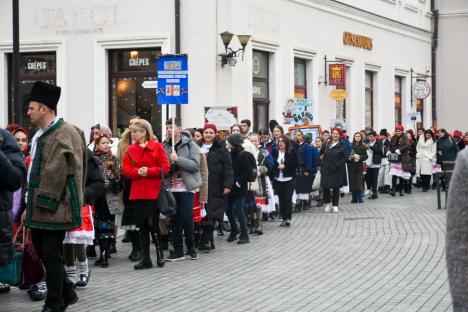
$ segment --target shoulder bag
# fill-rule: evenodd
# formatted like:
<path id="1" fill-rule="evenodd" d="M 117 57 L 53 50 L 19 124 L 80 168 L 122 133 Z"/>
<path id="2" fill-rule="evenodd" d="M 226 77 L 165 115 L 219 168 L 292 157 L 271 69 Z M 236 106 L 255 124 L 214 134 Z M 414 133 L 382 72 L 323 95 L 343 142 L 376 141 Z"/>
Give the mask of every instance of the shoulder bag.
<path id="1" fill-rule="evenodd" d="M 160 191 L 157 200 L 157 206 L 159 210 L 159 212 L 165 216 L 171 216 L 175 214 L 176 214 L 177 208 L 177 203 L 172 193 L 167 189 L 167 185 L 165 181 L 162 169 L 161 167 L 161 177 L 162 183 Z"/>

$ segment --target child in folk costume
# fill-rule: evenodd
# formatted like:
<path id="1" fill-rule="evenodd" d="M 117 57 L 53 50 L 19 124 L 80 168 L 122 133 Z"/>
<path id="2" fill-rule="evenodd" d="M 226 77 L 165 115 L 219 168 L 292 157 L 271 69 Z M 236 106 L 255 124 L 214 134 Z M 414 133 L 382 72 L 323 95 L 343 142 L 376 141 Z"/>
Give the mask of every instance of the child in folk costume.
<path id="1" fill-rule="evenodd" d="M 258 134 L 251 134 L 249 138 L 252 143 L 256 147 L 256 151 L 254 155 L 258 165 L 257 170 L 258 176 L 257 181 L 251 183 L 251 189 L 255 194 L 256 211 L 252 212 L 250 218 L 254 228 L 253 232 L 259 235 L 263 235 L 262 217 L 262 213 L 269 213 L 275 210 L 273 189 L 270 181 L 268 175 L 271 169 L 270 164 L 270 155 L 266 149 L 260 147 L 260 138 Z"/>
<path id="2" fill-rule="evenodd" d="M 96 200 L 95 219 L 96 232 L 100 248 L 100 257 L 95 263 L 96 266 L 107 267 L 110 253 L 111 243 L 115 241 L 114 233 L 115 229 L 115 215 L 123 213 L 123 203 L 118 195 L 121 191 L 120 183 L 122 174 L 121 163 L 112 153 L 109 145 L 110 139 L 107 135 L 103 135 L 95 141 L 95 154 L 100 161 L 100 166 L 104 179 L 104 190 L 103 195 Z"/>
<path id="3" fill-rule="evenodd" d="M 310 145 L 311 140 L 310 135 L 306 138 L 300 130 L 296 130 L 295 135 L 295 148 L 296 148 L 299 160 L 299 168 L 298 166 L 295 190 L 297 198 L 297 202 L 295 208 L 296 212 L 308 209 L 310 194 L 312 191 L 312 185 L 316 171 L 316 165 L 318 157 L 318 149 Z"/>

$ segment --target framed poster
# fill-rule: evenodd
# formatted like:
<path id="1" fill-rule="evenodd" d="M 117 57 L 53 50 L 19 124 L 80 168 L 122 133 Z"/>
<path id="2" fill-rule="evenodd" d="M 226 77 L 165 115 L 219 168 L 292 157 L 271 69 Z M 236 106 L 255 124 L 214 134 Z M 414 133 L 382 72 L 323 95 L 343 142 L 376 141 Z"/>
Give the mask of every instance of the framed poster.
<path id="1" fill-rule="evenodd" d="M 204 110 L 205 124 L 210 123 L 215 124 L 218 130 L 230 130 L 230 127 L 238 123 L 238 111 L 237 106 L 228 107 L 224 106 L 215 106 L 211 107 L 205 107 Z"/>
<path id="2" fill-rule="evenodd" d="M 298 129 L 303 133 L 304 137 L 310 137 L 311 142 L 315 142 L 316 138 L 321 136 L 321 129 L 320 125 L 308 125 L 304 126 L 297 126 L 291 127 L 288 129 L 290 136 L 293 141 L 295 134 L 295 133 Z"/>
<path id="3" fill-rule="evenodd" d="M 284 124 L 305 125 L 312 124 L 313 118 L 313 101 L 310 99 L 302 99 L 294 98 L 296 99 L 288 98 L 283 108 Z"/>

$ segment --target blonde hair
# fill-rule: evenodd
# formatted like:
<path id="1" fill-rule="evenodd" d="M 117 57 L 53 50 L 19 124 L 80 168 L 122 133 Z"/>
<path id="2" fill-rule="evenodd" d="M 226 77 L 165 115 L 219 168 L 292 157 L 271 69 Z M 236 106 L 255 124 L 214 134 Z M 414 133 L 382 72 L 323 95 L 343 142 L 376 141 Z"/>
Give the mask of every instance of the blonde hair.
<path id="1" fill-rule="evenodd" d="M 134 129 L 147 132 L 146 133 L 146 137 L 147 141 L 151 141 L 155 139 L 152 128 L 151 124 L 146 120 L 142 119 L 140 119 L 136 121 L 130 126 L 130 129 Z"/>

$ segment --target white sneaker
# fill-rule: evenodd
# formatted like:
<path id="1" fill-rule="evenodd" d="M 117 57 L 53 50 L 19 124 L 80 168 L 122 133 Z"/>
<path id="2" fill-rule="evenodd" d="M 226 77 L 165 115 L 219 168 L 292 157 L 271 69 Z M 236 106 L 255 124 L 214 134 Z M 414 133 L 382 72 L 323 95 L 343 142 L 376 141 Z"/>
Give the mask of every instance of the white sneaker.
<path id="1" fill-rule="evenodd" d="M 366 190 L 365 193 L 365 195 L 369 195 L 373 192 L 370 190 Z"/>
<path id="2" fill-rule="evenodd" d="M 338 206 L 333 206 L 333 213 L 338 213 L 339 211 L 339 210 Z"/>
<path id="3" fill-rule="evenodd" d="M 332 207 L 331 203 L 328 203 L 324 209 L 324 212 L 327 213 L 328 213 L 332 211 Z"/>

